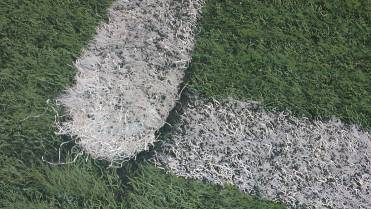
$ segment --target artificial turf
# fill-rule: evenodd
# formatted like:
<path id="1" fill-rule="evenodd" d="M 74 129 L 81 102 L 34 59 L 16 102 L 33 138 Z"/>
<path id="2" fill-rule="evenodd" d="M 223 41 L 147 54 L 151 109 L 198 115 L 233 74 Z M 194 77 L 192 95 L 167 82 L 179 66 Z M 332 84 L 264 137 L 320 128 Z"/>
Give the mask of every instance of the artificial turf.
<path id="1" fill-rule="evenodd" d="M 91 208 L 95 206 L 115 205 L 114 186 L 109 186 L 110 174 L 97 172 L 98 167 L 91 164 L 74 164 L 70 166 L 50 166 L 41 160 L 43 155 L 48 161 L 55 161 L 59 145 L 65 139 L 55 134 L 54 117 L 56 113 L 53 109 L 60 111 L 53 100 L 66 88 L 72 84 L 75 71 L 72 64 L 82 49 L 94 35 L 96 25 L 105 18 L 107 8 L 112 3 L 108 0 L 1 0 L 0 5 L 0 208 Z"/>
<path id="2" fill-rule="evenodd" d="M 15 156 L 23 160 L 31 162 L 46 154 L 45 151 L 55 152 L 54 148 L 61 142 L 61 138 L 55 135 L 54 120 L 55 98 L 66 88 L 72 84 L 75 73 L 73 62 L 79 55 L 82 47 L 86 45 L 94 34 L 97 23 L 103 19 L 106 13 L 106 9 L 110 4 L 110 0 L 1 0 L 0 5 L 0 137 L 1 143 L 0 152 L 9 156 Z"/>
<path id="3" fill-rule="evenodd" d="M 56 111 L 63 115 L 62 110 L 56 106 L 54 100 L 65 89 L 73 84 L 73 78 L 76 72 L 72 64 L 83 48 L 94 35 L 96 25 L 105 18 L 106 11 L 111 2 L 110 0 L 1 0 L 0 5 L 0 208 L 22 209 L 57 208 L 134 208 L 186 208 L 285 208 L 283 205 L 257 199 L 243 193 L 232 187 L 221 187 L 198 181 L 188 180 L 168 174 L 146 163 L 119 169 L 108 168 L 106 163 L 83 156 L 74 163 L 66 165 L 50 165 L 40 159 L 43 155 L 46 160 L 55 162 L 58 158 L 58 150 L 60 143 L 69 139 L 55 134 L 56 129 L 54 123 Z M 74 156 L 65 149 L 62 154 L 62 161 L 70 162 Z"/>
<path id="4" fill-rule="evenodd" d="M 306 1 L 254 0 L 212 0 L 204 8 L 191 68 L 190 85 L 192 89 L 210 97 L 223 98 L 231 96 L 239 99 L 260 101 L 268 110 L 288 110 L 299 116 L 303 116 L 311 118 L 330 119 L 334 116 L 346 122 L 359 124 L 366 128 L 371 128 L 371 2 L 367 0 L 333 1 L 311 0 Z"/>
<path id="5" fill-rule="evenodd" d="M 129 181 L 125 188 L 130 193 L 125 193 L 127 208 L 138 209 L 145 209 L 149 208 L 154 209 L 241 209 L 282 209 L 287 207 L 282 204 L 268 201 L 242 193 L 234 187 L 226 185 L 225 187 L 216 186 L 209 183 L 177 177 L 166 173 L 150 164 L 144 162 L 134 166 L 134 170 L 130 165 L 125 167 L 125 170 L 128 174 Z"/>

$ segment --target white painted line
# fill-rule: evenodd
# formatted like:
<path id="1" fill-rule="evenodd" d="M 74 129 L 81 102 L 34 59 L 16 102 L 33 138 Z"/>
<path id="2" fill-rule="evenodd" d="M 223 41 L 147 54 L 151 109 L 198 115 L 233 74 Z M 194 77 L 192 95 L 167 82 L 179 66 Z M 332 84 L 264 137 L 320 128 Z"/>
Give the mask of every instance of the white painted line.
<path id="1" fill-rule="evenodd" d="M 70 89 L 59 99 L 66 108 L 71 119 L 61 125 L 60 133 L 76 136 L 76 141 L 86 153 L 97 159 L 104 159 L 110 161 L 121 161 L 134 157 L 136 153 L 147 149 L 148 145 L 155 141 L 154 132 L 164 125 L 169 112 L 173 107 L 177 98 L 178 87 L 182 81 L 186 67 L 191 58 L 191 54 L 194 44 L 194 37 L 193 30 L 201 8 L 202 0 L 184 0 L 180 1 L 166 0 L 117 0 L 109 10 L 109 22 L 99 26 L 95 38 L 77 61 L 75 65 L 78 71 L 75 85 Z"/>
<path id="2" fill-rule="evenodd" d="M 157 153 L 157 161 L 167 166 L 177 175 L 204 180 L 219 184 L 230 183 L 249 193 L 260 193 L 263 197 L 275 200 L 282 201 L 295 208 L 302 206 L 310 208 L 371 208 L 371 133 L 361 130 L 356 126 L 347 126 L 336 120 L 324 122 L 298 118 L 286 113 L 274 113 L 265 111 L 256 103 L 232 101 L 214 102 L 208 102 L 197 100 L 187 107 L 168 142 L 163 145 L 163 153 Z"/>

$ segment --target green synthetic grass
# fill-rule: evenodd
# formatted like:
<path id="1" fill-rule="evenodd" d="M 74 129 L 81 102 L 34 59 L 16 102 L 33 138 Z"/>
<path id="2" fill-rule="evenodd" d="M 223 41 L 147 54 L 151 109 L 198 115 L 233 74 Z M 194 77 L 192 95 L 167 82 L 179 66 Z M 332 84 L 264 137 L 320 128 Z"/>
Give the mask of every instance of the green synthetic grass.
<path id="1" fill-rule="evenodd" d="M 151 209 L 269 209 L 282 209 L 287 208 L 282 204 L 255 198 L 243 193 L 231 186 L 222 187 L 199 181 L 185 179 L 168 174 L 146 162 L 130 163 L 123 169 L 100 170 L 103 166 L 95 164 L 100 162 L 79 160 L 75 164 L 60 166 L 41 166 L 37 168 L 28 166 L 16 159 L 0 155 L 0 176 L 2 180 L 0 184 L 0 208 L 21 209 L 61 208 L 66 209 L 96 208 Z M 124 176 L 119 177 L 118 173 Z"/>
<path id="2" fill-rule="evenodd" d="M 115 196 L 115 182 L 119 181 L 118 177 L 107 172 L 99 173 L 99 167 L 91 163 L 81 164 L 74 164 L 70 166 L 49 166 L 41 161 L 41 157 L 45 156 L 47 160 L 55 161 L 59 145 L 64 140 L 55 134 L 54 119 L 54 100 L 63 90 L 72 84 L 75 71 L 72 65 L 81 50 L 94 35 L 96 25 L 104 19 L 110 0 L 1 0 L 0 4 L 0 208 L 118 208 Z"/>
<path id="3" fill-rule="evenodd" d="M 93 208 L 125 208 L 129 209 L 148 208 L 181 208 L 185 209 L 222 208 L 285 208 L 281 205 L 253 198 L 231 187 L 223 188 L 198 181 L 187 180 L 169 175 L 147 163 L 137 165 L 135 169 L 107 169 L 107 164 L 99 161 L 85 160 L 85 156 L 79 159 L 75 164 L 51 166 L 41 160 L 42 155 L 49 161 L 56 161 L 60 142 L 67 140 L 55 134 L 54 119 L 55 112 L 53 108 L 62 113 L 54 104 L 54 100 L 63 90 L 72 84 L 75 71 L 72 64 L 82 49 L 92 37 L 98 22 L 104 19 L 107 7 L 111 4 L 111 0 L 1 0 L 0 5 L 0 208 L 19 209 L 44 209 L 57 208 L 70 209 Z M 74 157 L 67 153 L 68 147 L 63 150 L 63 161 L 69 161 Z"/>
<path id="4" fill-rule="evenodd" d="M 261 101 L 267 109 L 288 110 L 293 112 L 299 116 L 327 119 L 335 116 L 349 123 L 357 123 L 367 128 L 371 127 L 371 0 L 330 1 L 310 0 L 306 1 L 254 0 L 214 0 L 209 2 L 204 9 L 192 64 L 190 84 L 191 88 L 208 96 L 217 97 L 225 97 L 232 96 L 240 99 Z"/>
<path id="5" fill-rule="evenodd" d="M 111 0 L 0 0 L 0 138 L 1 142 L 0 152 L 9 156 L 14 156 L 29 161 L 39 160 L 46 150 L 54 152 L 53 148 L 57 146 L 62 140 L 54 134 L 54 117 L 55 113 L 52 109 L 55 97 L 59 95 L 65 88 L 72 84 L 75 71 L 73 64 L 81 49 L 92 37 L 95 31 L 95 27 L 99 21 L 103 20 L 107 8 L 110 4 Z M 49 99 L 51 104 L 46 104 Z"/>
<path id="6" fill-rule="evenodd" d="M 243 193 L 231 186 L 221 187 L 199 181 L 189 180 L 177 177 L 173 175 L 165 174 L 165 171 L 160 170 L 147 163 L 141 163 L 140 165 L 130 169 L 125 170 L 130 173 L 128 174 L 129 182 L 127 188 L 126 198 L 128 208 L 137 209 L 145 209 L 149 208 L 154 209 L 235 209 L 281 209 L 286 208 L 285 205 L 272 203 L 272 202 L 254 198 Z"/>
<path id="7" fill-rule="evenodd" d="M 102 171 L 98 168 L 103 165 L 96 165 L 95 162 L 90 160 L 86 162 L 82 160 L 77 161 L 75 164 L 59 166 L 54 166 L 40 165 L 36 167 L 28 165 L 17 159 L 0 155 L 0 208 L 19 209 L 59 208 L 68 209 L 77 208 L 75 209 L 88 208 L 124 208 L 123 201 L 118 200 L 116 194 L 120 193 L 123 188 L 117 175 L 114 170 L 106 170 Z"/>

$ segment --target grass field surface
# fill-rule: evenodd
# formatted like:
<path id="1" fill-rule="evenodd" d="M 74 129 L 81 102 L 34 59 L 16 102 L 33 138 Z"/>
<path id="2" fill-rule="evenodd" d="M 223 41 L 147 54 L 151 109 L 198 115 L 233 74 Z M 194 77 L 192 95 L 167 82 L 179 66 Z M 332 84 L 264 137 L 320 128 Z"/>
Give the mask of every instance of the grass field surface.
<path id="1" fill-rule="evenodd" d="M 267 109 L 289 110 L 300 116 L 327 119 L 335 116 L 349 123 L 355 123 L 367 128 L 371 126 L 371 26 L 371 1 L 363 0 L 339 1 L 287 1 L 269 0 L 265 1 L 251 0 L 240 1 L 228 0 L 209 1 L 204 8 L 200 31 L 198 35 L 192 64 L 190 86 L 196 91 L 201 92 L 205 95 L 219 98 L 232 96 L 239 99 L 261 101 Z"/>
<path id="2" fill-rule="evenodd" d="M 142 163 L 138 166 L 128 166 L 124 169 L 128 174 L 129 182 L 127 185 L 127 189 L 128 193 L 124 193 L 124 197 L 126 198 L 127 208 L 140 209 L 145 209 L 149 208 L 154 209 L 192 209 L 196 208 L 203 209 L 207 208 L 214 209 L 282 209 L 287 207 L 282 204 L 279 204 L 249 196 L 249 195 L 242 193 L 234 187 L 228 185 L 224 187 L 216 186 L 209 183 L 182 178 L 167 174 L 163 171 L 147 163 Z"/>
<path id="3" fill-rule="evenodd" d="M 11 156 L 15 156 L 27 161 L 39 160 L 46 150 L 54 152 L 53 147 L 58 146 L 62 139 L 54 135 L 54 117 L 55 113 L 52 108 L 53 100 L 58 95 L 68 86 L 72 84 L 75 73 L 73 62 L 79 56 L 81 48 L 87 44 L 94 34 L 96 25 L 103 19 L 110 1 L 97 0 L 89 1 L 70 0 L 66 1 L 59 0 L 55 1 L 43 0 L 39 1 L 27 0 L 14 1 L 10 0 L 0 1 L 0 125 L 1 153 Z M 51 104 L 46 104 L 48 99 Z"/>
<path id="4" fill-rule="evenodd" d="M 198 181 L 187 180 L 170 175 L 144 162 L 137 167 L 122 169 L 107 169 L 107 164 L 99 161 L 87 160 L 83 157 L 77 160 L 74 164 L 53 166 L 41 161 L 42 156 L 51 161 L 57 160 L 59 144 L 68 139 L 55 135 L 54 118 L 56 111 L 63 112 L 54 105 L 54 100 L 66 88 L 72 85 L 75 71 L 72 65 L 84 47 L 93 36 L 98 22 L 105 19 L 106 10 L 112 1 L 96 0 L 85 1 L 81 0 L 21 0 L 15 1 L 5 0 L 0 2 L 0 195 L 0 208 L 22 209 L 27 208 L 144 208 L 182 208 L 186 209 L 201 208 L 284 208 L 283 205 L 253 198 L 231 187 L 222 188 Z M 72 154 L 63 154 L 63 161 L 72 160 Z"/>

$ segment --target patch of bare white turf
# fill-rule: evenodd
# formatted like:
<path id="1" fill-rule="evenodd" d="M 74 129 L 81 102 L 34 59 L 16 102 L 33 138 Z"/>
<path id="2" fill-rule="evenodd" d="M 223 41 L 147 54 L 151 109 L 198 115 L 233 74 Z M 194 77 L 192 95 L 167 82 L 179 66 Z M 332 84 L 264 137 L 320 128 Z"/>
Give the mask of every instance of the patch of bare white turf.
<path id="1" fill-rule="evenodd" d="M 178 96 L 178 89 L 184 75 L 184 71 L 189 63 L 194 43 L 194 36 L 193 32 L 202 4 L 202 0 L 116 0 L 109 11 L 109 22 L 99 26 L 95 38 L 77 61 L 75 65 L 78 71 L 75 85 L 70 89 L 59 100 L 65 106 L 70 119 L 60 126 L 60 133 L 74 136 L 82 149 L 94 158 L 103 159 L 110 161 L 121 161 L 133 157 L 136 153 L 147 149 L 147 146 L 155 141 L 155 131 L 164 125 L 169 112 L 173 107 Z"/>
<path id="2" fill-rule="evenodd" d="M 336 120 L 325 122 L 300 119 L 285 113 L 273 113 L 265 111 L 256 103 L 232 101 L 216 102 L 208 102 L 200 100 L 193 102 L 186 107 L 168 142 L 163 145 L 163 152 L 157 153 L 158 163 L 162 163 L 168 167 L 176 174 L 187 177 L 205 180 L 219 184 L 230 183 L 249 193 L 257 193 L 267 198 L 282 201 L 294 208 L 302 207 L 315 208 L 371 208 L 371 136 L 369 132 L 363 131 L 356 126 L 349 127 Z"/>

